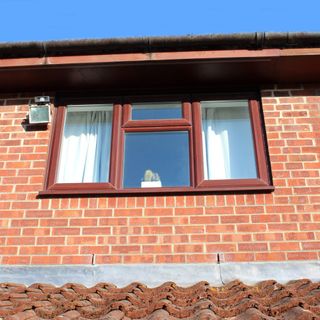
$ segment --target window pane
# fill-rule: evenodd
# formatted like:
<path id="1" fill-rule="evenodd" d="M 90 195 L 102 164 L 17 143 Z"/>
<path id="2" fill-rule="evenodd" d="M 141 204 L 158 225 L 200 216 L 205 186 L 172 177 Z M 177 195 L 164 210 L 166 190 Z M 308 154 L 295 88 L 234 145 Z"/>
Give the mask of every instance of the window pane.
<path id="1" fill-rule="evenodd" d="M 125 188 L 156 187 L 167 187 L 190 186 L 189 153 L 189 137 L 187 131 L 169 131 L 167 132 L 150 132 L 126 133 L 125 138 L 125 150 L 124 175 L 123 184 Z"/>
<path id="2" fill-rule="evenodd" d="M 146 120 L 150 119 L 154 120 L 163 119 L 173 119 L 182 118 L 182 114 L 181 103 L 177 102 L 165 102 L 163 103 L 141 103 L 132 105 L 132 120 Z"/>
<path id="3" fill-rule="evenodd" d="M 202 131 L 203 147 L 204 169 L 204 176 L 206 180 L 217 179 L 229 179 L 256 178 L 257 174 L 252 133 L 248 103 L 246 100 L 228 101 L 206 101 L 201 103 L 202 113 Z"/>
<path id="4" fill-rule="evenodd" d="M 109 178 L 110 147 L 111 141 L 112 113 L 112 106 L 92 105 L 94 106 L 68 106 L 63 136 L 57 181 L 61 183 L 100 182 L 107 182 Z"/>

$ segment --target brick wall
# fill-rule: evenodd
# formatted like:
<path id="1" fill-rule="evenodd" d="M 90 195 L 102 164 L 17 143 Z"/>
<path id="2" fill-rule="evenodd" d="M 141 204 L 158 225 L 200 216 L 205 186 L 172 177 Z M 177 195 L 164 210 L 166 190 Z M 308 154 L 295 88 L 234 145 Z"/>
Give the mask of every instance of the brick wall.
<path id="1" fill-rule="evenodd" d="M 298 86 L 293 88 L 267 88 L 262 91 L 264 112 L 275 191 L 269 194 L 241 194 L 194 196 L 170 196 L 146 197 L 37 199 L 37 194 L 42 187 L 47 158 L 49 131 L 25 131 L 21 124 L 26 117 L 28 97 L 0 96 L 0 264 L 57 264 L 152 263 L 188 263 L 217 262 L 217 253 L 224 253 L 224 261 L 261 261 L 316 260 L 320 258 L 320 111 L 320 87 L 306 87 Z"/>

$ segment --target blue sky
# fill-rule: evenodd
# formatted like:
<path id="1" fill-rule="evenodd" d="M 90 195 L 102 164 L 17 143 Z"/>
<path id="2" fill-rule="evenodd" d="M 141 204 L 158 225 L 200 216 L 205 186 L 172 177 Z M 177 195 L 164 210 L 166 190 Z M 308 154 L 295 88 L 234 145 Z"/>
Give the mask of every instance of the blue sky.
<path id="1" fill-rule="evenodd" d="M 290 31 L 295 32 L 320 31 L 320 20 L 319 16 L 320 0 L 306 0 L 302 1 L 294 0 L 259 0 L 183 0 L 86 0 L 0 0 L 0 42 L 19 41 L 97 38 L 126 37 L 198 34 L 267 31 L 283 32 Z"/>

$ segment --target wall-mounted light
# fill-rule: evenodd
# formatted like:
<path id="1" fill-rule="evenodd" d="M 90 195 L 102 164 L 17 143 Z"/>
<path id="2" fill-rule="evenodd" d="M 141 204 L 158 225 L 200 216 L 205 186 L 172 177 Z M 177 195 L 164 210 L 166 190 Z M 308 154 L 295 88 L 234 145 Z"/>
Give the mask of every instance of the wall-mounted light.
<path id="1" fill-rule="evenodd" d="M 29 123 L 32 124 L 42 124 L 49 123 L 50 121 L 50 97 L 48 96 L 38 96 L 34 98 L 34 102 L 33 104 L 29 104 Z"/>

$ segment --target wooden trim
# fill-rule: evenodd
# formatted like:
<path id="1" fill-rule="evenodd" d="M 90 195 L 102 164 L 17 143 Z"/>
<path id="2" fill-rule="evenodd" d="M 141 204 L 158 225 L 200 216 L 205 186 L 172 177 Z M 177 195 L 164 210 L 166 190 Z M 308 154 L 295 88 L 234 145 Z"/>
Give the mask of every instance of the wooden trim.
<path id="1" fill-rule="evenodd" d="M 109 180 L 112 186 L 117 186 L 119 177 L 118 176 L 119 174 L 117 170 L 117 165 L 119 161 L 120 157 L 120 133 L 121 123 L 122 113 L 122 109 L 121 105 L 117 104 L 115 104 L 113 110 L 113 118 L 112 129 L 110 157 L 109 178 Z"/>
<path id="2" fill-rule="evenodd" d="M 264 180 L 258 178 L 256 179 L 233 179 L 213 180 L 205 180 L 201 182 L 198 186 L 198 187 L 203 188 L 213 187 L 214 188 L 222 188 L 220 189 L 227 188 L 235 190 L 236 190 L 244 188 L 265 187 L 269 186 L 268 185 Z"/>
<path id="3" fill-rule="evenodd" d="M 275 188 L 272 186 L 259 185 L 243 186 L 233 187 L 235 186 L 215 186 L 196 188 L 189 187 L 171 188 L 167 187 L 159 188 L 145 188 L 129 189 L 131 188 L 123 189 L 103 189 L 98 188 L 83 190 L 83 191 L 74 189 L 60 190 L 53 188 L 39 192 L 38 196 L 39 198 L 54 197 L 69 197 L 73 196 L 78 197 L 92 196 L 96 197 L 115 196 L 145 196 L 150 195 L 154 196 L 159 195 L 193 195 L 216 194 L 246 194 L 266 193 L 273 192 Z"/>
<path id="4" fill-rule="evenodd" d="M 148 128 L 173 127 L 190 126 L 192 122 L 185 120 L 187 119 L 166 119 L 164 120 L 133 120 L 129 121 L 122 126 L 125 128 L 144 128 L 144 127 Z"/>
<path id="5" fill-rule="evenodd" d="M 199 187 L 200 184 L 204 179 L 203 153 L 202 138 L 201 117 L 201 106 L 200 102 L 194 102 L 193 104 L 192 102 L 193 121 L 194 143 L 194 154 L 195 152 L 194 158 L 195 164 L 194 166 L 195 170 L 194 176 L 195 174 L 195 185 Z"/>
<path id="6" fill-rule="evenodd" d="M 192 121 L 192 107 L 190 102 L 182 102 L 182 114 L 184 119 L 185 119 L 190 125 Z"/>
<path id="7" fill-rule="evenodd" d="M 56 175 L 58 168 L 60 152 L 60 148 L 63 131 L 63 125 L 64 127 L 66 109 L 65 106 L 60 106 L 55 108 L 54 115 L 54 121 L 53 121 L 51 137 L 50 141 L 48 161 L 47 165 L 45 181 L 45 188 L 47 189 L 54 184 L 56 179 Z"/>
<path id="8" fill-rule="evenodd" d="M 255 149 L 255 153 L 257 170 L 258 177 L 263 180 L 266 184 L 270 184 L 271 182 L 267 165 L 266 148 L 265 139 L 263 134 L 262 125 L 262 121 L 261 117 L 262 111 L 259 102 L 256 100 L 250 100 L 249 103 L 250 108 L 251 124 Z"/>
<path id="9" fill-rule="evenodd" d="M 83 66 L 95 64 L 128 63 L 144 63 L 152 61 L 163 61 L 208 60 L 206 59 L 219 60 L 223 59 L 230 60 L 241 60 L 250 61 L 260 59 L 268 60 L 273 58 L 288 57 L 294 57 L 317 56 L 320 54 L 320 48 L 294 48 L 290 49 L 286 48 L 282 49 L 278 48 L 269 48 L 271 49 L 253 50 L 244 49 L 230 50 L 202 50 L 200 55 L 198 51 L 161 52 L 145 53 L 129 53 L 107 54 L 82 55 L 78 56 L 55 56 L 39 58 L 32 57 L 30 58 L 14 58 L 0 59 L 0 68 L 21 67 L 51 67 L 58 66 L 65 67 L 71 65 Z"/>

